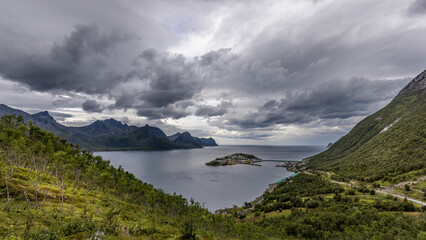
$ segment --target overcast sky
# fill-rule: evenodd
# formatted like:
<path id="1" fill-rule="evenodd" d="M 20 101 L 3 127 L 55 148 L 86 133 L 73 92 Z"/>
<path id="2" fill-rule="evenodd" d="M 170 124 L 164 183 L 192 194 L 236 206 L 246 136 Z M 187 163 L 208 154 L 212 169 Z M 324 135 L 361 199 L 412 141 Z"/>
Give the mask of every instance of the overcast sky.
<path id="1" fill-rule="evenodd" d="M 113 118 L 132 125 L 141 126 L 147 124 L 159 127 L 169 135 L 179 131 L 188 130 L 195 136 L 215 138 L 219 144 L 325 144 L 333 142 L 346 133 L 360 120 L 384 106 L 414 77 L 426 68 L 426 0 L 330 0 L 216 1 L 212 0 L 186 1 L 40 0 L 0 0 L 0 102 L 31 113 L 48 110 L 57 121 L 68 126 L 85 126 L 97 119 Z"/>

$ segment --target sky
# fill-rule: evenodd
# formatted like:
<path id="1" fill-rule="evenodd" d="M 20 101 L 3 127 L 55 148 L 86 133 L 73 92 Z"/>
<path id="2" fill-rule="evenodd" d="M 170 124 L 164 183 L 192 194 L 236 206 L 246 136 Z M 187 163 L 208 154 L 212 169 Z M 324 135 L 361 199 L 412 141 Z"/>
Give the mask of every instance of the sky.
<path id="1" fill-rule="evenodd" d="M 200 137 L 214 137 L 219 144 L 306 145 L 313 144 L 325 145 L 343 136 L 359 121 L 383 107 L 414 77 L 426 69 L 426 0 L 295 0 L 247 1 L 205 0 L 194 1 L 92 0 L 0 0 L 0 103 L 32 113 L 47 110 L 58 122 L 67 126 L 85 126 L 98 119 L 114 118 L 130 125 L 142 126 L 146 124 L 159 127 L 168 135 L 184 131 Z"/>

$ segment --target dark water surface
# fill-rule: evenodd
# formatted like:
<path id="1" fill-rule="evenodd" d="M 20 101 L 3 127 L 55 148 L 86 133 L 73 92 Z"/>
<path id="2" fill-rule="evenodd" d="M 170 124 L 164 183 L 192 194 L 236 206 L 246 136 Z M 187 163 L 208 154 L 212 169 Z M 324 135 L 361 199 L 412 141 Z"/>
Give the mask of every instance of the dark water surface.
<path id="1" fill-rule="evenodd" d="M 234 153 L 249 153 L 266 160 L 294 160 L 299 161 L 306 157 L 316 154 L 324 150 L 324 146 L 221 146 L 199 149 L 160 151 L 128 151 L 98 152 L 94 154 L 110 160 L 112 165 L 116 167 L 121 165 L 125 170 L 130 172 L 143 181 L 151 184 L 156 188 L 162 189 L 166 192 L 180 194 L 187 199 L 191 198 L 205 205 L 210 211 L 234 205 L 240 206 L 246 201 L 251 201 L 264 192 L 269 184 L 291 175 L 285 168 L 275 167 L 276 162 L 261 162 L 262 166 L 239 165 L 212 167 L 206 166 L 206 162 Z"/>

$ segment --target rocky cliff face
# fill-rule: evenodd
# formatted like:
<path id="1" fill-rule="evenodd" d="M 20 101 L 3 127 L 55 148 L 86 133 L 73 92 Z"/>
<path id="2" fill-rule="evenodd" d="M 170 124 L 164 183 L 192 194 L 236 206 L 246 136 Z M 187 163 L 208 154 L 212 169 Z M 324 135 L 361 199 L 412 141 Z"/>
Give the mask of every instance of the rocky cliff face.
<path id="1" fill-rule="evenodd" d="M 409 82 L 399 93 L 396 97 L 397 98 L 407 94 L 410 94 L 418 92 L 422 94 L 426 93 L 425 92 L 426 86 L 426 70 L 425 70 L 416 77 Z"/>

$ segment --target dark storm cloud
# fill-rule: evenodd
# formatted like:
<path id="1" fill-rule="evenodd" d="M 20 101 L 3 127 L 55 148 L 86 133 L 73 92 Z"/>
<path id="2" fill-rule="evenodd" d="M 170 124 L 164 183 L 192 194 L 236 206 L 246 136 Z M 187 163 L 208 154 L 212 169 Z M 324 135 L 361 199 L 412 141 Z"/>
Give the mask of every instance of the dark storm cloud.
<path id="1" fill-rule="evenodd" d="M 133 107 L 133 105 L 135 102 L 136 96 L 131 94 L 129 94 L 126 92 L 124 92 L 116 99 L 114 107 L 117 108 L 127 109 Z"/>
<path id="2" fill-rule="evenodd" d="M 408 14 L 417 15 L 422 15 L 426 14 L 426 1 L 424 0 L 415 0 L 415 1 L 411 3 L 411 4 L 408 8 Z"/>
<path id="3" fill-rule="evenodd" d="M 216 106 L 207 105 L 203 105 L 199 106 L 195 113 L 196 116 L 208 117 L 217 116 L 221 116 L 227 113 L 228 112 L 228 108 L 232 107 L 233 105 L 231 102 L 227 101 L 222 101 L 221 103 Z"/>
<path id="4" fill-rule="evenodd" d="M 244 128 L 263 128 L 279 124 L 305 124 L 320 119 L 344 119 L 356 116 L 365 116 L 371 112 L 371 107 L 379 103 L 390 99 L 395 96 L 396 92 L 395 90 L 399 89 L 407 83 L 409 79 L 385 80 L 350 79 L 346 81 L 333 81 L 302 91 L 296 91 L 288 92 L 285 97 L 279 100 L 269 100 L 259 107 L 258 111 L 238 118 L 231 118 L 228 125 L 235 125 Z"/>
<path id="5" fill-rule="evenodd" d="M 146 114 L 147 118 L 164 117 L 180 118 L 186 116 L 187 111 L 173 111 L 168 105 L 190 99 L 202 90 L 202 71 L 198 71 L 198 61 L 188 62 L 182 54 L 174 54 L 148 49 L 133 58 L 129 54 L 127 61 L 133 63 L 126 66 L 113 57 L 120 46 L 133 39 L 121 31 L 103 31 L 96 25 L 80 25 L 75 27 L 74 31 L 61 42 L 52 47 L 46 55 L 22 55 L 17 53 L 11 56 L 0 56 L 0 74 L 6 78 L 22 83 L 37 91 L 66 91 L 90 94 L 102 94 L 112 97 L 117 101 L 111 107 L 127 109 L 140 104 L 149 107 L 139 111 L 139 115 Z M 139 86 L 144 86 L 138 89 L 125 89 L 114 94 L 111 90 L 129 81 L 134 81 Z M 83 109 L 90 112 L 100 112 L 104 109 L 99 107 L 93 101 L 86 101 L 83 105 Z"/>
<path id="6" fill-rule="evenodd" d="M 82 105 L 83 110 L 87 112 L 92 113 L 96 112 L 99 113 L 103 111 L 104 109 L 104 107 L 96 101 L 94 100 L 86 100 Z"/>
<path id="7" fill-rule="evenodd" d="M 305 111 L 309 113 L 314 113 L 321 118 L 344 118 L 366 114 L 366 110 L 373 104 L 381 101 L 389 99 L 395 96 L 395 89 L 399 89 L 409 81 L 408 79 L 390 80 L 371 80 L 354 78 L 346 81 L 331 81 L 320 85 L 314 89 L 310 89 L 306 91 L 292 93 L 287 95 L 286 98 L 281 100 L 281 104 L 289 111 Z"/>
<path id="8" fill-rule="evenodd" d="M 105 67 L 111 64 L 110 60 L 111 56 L 112 50 L 118 44 L 129 39 L 127 35 L 118 31 L 110 32 L 104 32 L 94 25 L 78 25 L 72 33 L 61 42 L 52 47 L 48 53 L 44 55 L 28 55 L 17 52 L 11 56 L 4 56 L 0 57 L 0 74 L 4 77 L 25 84 L 34 90 L 41 91 L 61 90 L 90 93 L 104 93 L 117 84 L 118 79 L 123 79 L 119 72 L 115 72 Z"/>
<path id="9" fill-rule="evenodd" d="M 151 119 L 170 118 L 176 119 L 188 116 L 192 113 L 184 108 L 194 105 L 191 99 L 200 92 L 204 85 L 205 77 L 199 67 L 199 61 L 189 61 L 181 54 L 173 54 L 165 52 L 159 52 L 153 49 L 146 49 L 133 62 L 135 68 L 131 86 L 122 85 L 123 90 L 113 96 L 116 99 L 114 107 L 123 109 L 134 108 L 137 110 L 137 115 Z"/>
<path id="10" fill-rule="evenodd" d="M 150 106 L 159 108 L 168 106 L 169 104 L 173 104 L 179 101 L 190 99 L 201 90 L 201 76 L 196 71 L 195 63 L 188 63 L 182 54 L 157 53 L 151 50 L 142 52 L 142 57 L 145 61 L 141 63 L 144 72 L 142 73 L 146 76 L 149 83 L 149 89 L 141 92 L 140 99 Z"/>
<path id="11" fill-rule="evenodd" d="M 138 116 L 142 116 L 147 118 L 151 120 L 154 119 L 163 119 L 167 118 L 178 119 L 191 115 L 191 112 L 188 110 L 175 105 L 169 105 L 167 106 L 158 108 L 139 106 L 141 107 L 136 107 L 137 113 Z"/>
<path id="12" fill-rule="evenodd" d="M 30 89 L 40 91 L 66 91 L 90 94 L 103 94 L 116 99 L 115 105 L 110 107 L 127 109 L 139 104 L 147 105 L 153 111 L 165 111 L 158 116 L 177 118 L 182 116 L 186 111 L 176 113 L 168 108 L 167 105 L 190 99 L 202 89 L 201 82 L 202 76 L 196 72 L 197 62 L 189 63 L 183 55 L 157 51 L 153 49 L 149 49 L 142 52 L 138 57 L 124 56 L 124 62 L 114 58 L 122 46 L 134 39 L 127 34 L 117 30 L 104 31 L 96 25 L 78 25 L 73 32 L 62 41 L 56 44 L 45 54 L 22 54 L 16 51 L 10 56 L 0 55 L 0 75 L 8 79 L 27 85 Z M 111 90 L 129 81 L 136 81 L 140 85 L 147 85 L 142 89 L 125 89 L 121 92 L 112 92 Z M 86 104 L 85 111 L 99 112 L 104 109 L 94 107 Z M 146 117 L 152 117 L 149 111 L 140 111 L 148 113 Z M 125 64 L 126 60 L 129 64 Z"/>

